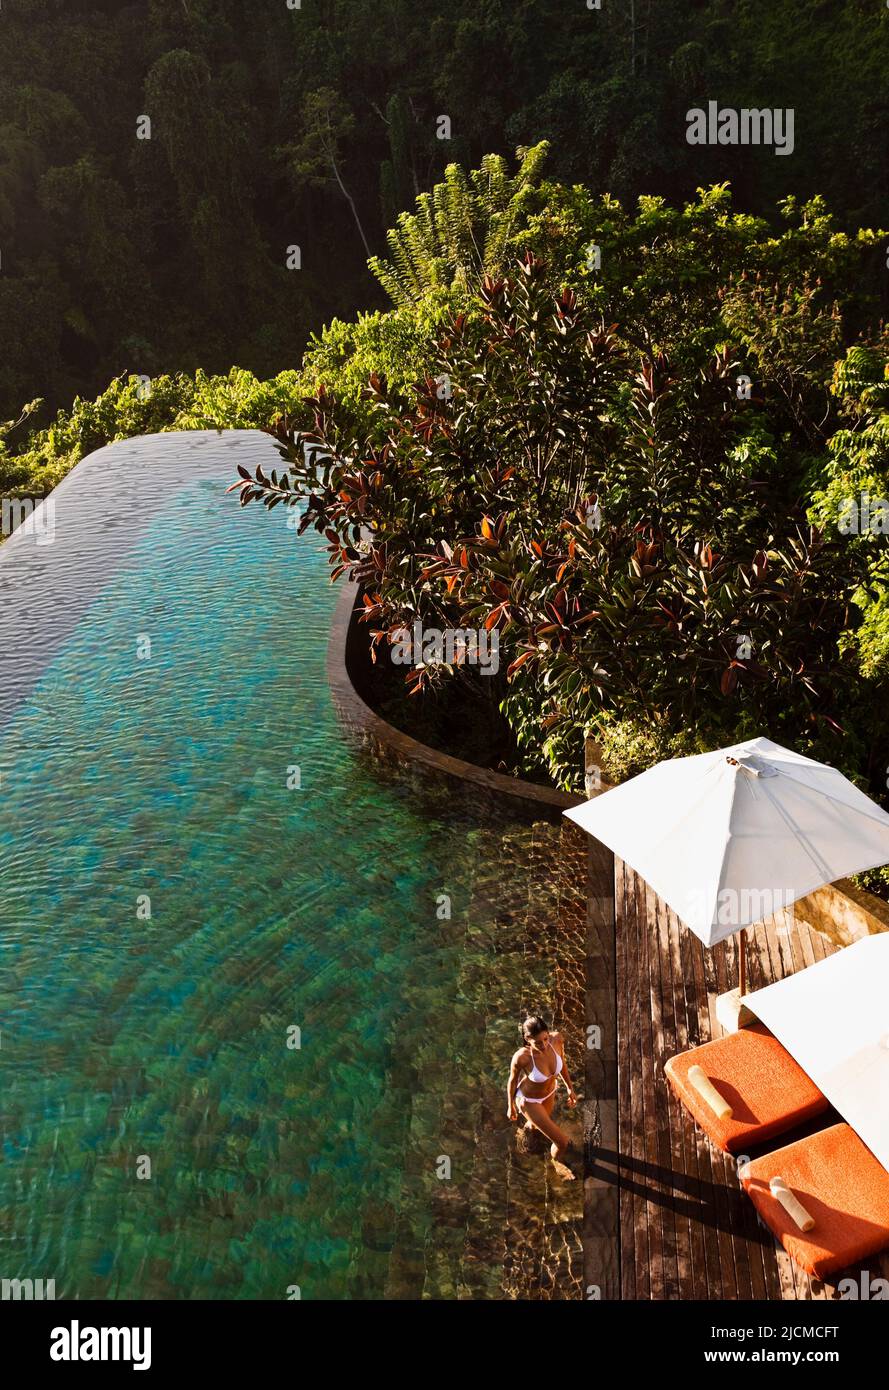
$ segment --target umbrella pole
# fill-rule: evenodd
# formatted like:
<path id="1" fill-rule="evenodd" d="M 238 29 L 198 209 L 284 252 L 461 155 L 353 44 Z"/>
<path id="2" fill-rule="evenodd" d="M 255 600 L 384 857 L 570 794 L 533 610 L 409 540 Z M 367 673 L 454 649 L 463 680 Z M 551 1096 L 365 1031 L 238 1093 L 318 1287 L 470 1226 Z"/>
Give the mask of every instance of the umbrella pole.
<path id="1" fill-rule="evenodd" d="M 747 990 L 747 933 L 746 928 L 740 930 L 739 961 L 739 997 L 743 998 Z"/>

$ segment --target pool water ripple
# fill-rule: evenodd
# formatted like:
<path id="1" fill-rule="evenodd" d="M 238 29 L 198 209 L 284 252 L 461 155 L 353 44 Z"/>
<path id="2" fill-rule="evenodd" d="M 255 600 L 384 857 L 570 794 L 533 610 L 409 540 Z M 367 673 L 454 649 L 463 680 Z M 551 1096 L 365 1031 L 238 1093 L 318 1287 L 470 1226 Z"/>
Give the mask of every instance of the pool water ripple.
<path id="1" fill-rule="evenodd" d="M 29 555 L 17 537 L 0 551 L 0 985 L 2 1162 L 0 1166 L 0 1277 L 55 1278 L 58 1297 L 286 1298 L 296 1285 L 304 1298 L 385 1297 L 408 1157 L 420 1148 L 430 1172 L 450 1141 L 437 1103 L 423 1110 L 424 1088 L 464 1087 L 468 1107 L 475 1103 L 479 1077 L 453 1078 L 466 1046 L 458 1025 L 473 881 L 500 842 L 440 795 L 425 797 L 373 763 L 338 724 L 326 680 L 325 655 L 333 604 L 323 543 L 223 494 L 238 458 L 271 447 L 255 435 L 207 437 L 184 450 L 165 438 L 113 446 L 79 467 L 59 492 L 59 559 Z M 433 1215 L 412 1214 L 420 1260 Z M 453 895 L 452 921 L 436 920 L 436 894 Z M 84 536 L 78 531 L 101 503 L 108 514 Z M 8 649 L 18 621 L 22 637 L 20 666 Z"/>

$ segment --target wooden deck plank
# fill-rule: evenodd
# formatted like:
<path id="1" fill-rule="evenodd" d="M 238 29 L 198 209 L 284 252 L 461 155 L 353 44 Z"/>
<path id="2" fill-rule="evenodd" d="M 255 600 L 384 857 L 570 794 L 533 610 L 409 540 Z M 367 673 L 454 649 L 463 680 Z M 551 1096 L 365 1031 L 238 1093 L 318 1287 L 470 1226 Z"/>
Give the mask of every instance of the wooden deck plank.
<path id="1" fill-rule="evenodd" d="M 663 1067 L 664 1057 L 674 1052 L 673 1005 L 673 987 L 666 922 L 667 908 L 651 890 L 647 888 L 645 902 L 649 949 L 652 1003 L 651 1012 L 651 1050 L 650 1066 L 655 1122 L 655 1159 L 657 1167 L 658 1203 L 663 1243 L 663 1280 L 666 1299 L 674 1300 L 679 1297 L 679 1235 L 676 1205 L 671 1199 L 673 1173 L 669 1105 Z"/>
<path id="2" fill-rule="evenodd" d="M 617 1072 L 617 946 L 615 932 L 615 877 L 613 856 L 593 839 L 576 831 L 587 843 L 587 945 L 586 1022 L 599 1029 L 598 1046 L 586 1042 L 584 1064 L 584 1132 L 585 1154 L 583 1247 L 584 1251 L 584 1282 L 588 1298 L 597 1290 L 601 1300 L 621 1297 L 619 1224 L 620 1220 L 620 1195 L 617 1170 L 619 1147 Z"/>
<path id="3" fill-rule="evenodd" d="M 695 1151 L 695 1159 L 700 1181 L 699 1195 L 700 1219 L 704 1227 L 706 1256 L 705 1277 L 695 1283 L 695 1298 L 722 1297 L 722 1261 L 720 1247 L 721 1237 L 717 1227 L 714 1196 L 715 1191 L 712 1155 L 709 1143 L 681 1106 L 676 1102 Z M 687 993 L 687 1007 L 690 1024 L 689 1046 L 696 1046 L 710 1039 L 710 1025 L 704 967 L 703 949 L 701 944 L 676 917 L 676 923 L 682 945 L 683 972 Z"/>
<path id="4" fill-rule="evenodd" d="M 725 1193 L 725 1170 L 720 1151 L 715 1148 L 701 1131 L 697 1131 L 701 1151 L 708 1164 L 711 1218 L 716 1236 L 717 1270 L 710 1290 L 704 1290 L 697 1296 L 704 1298 L 732 1299 L 737 1298 L 733 1238 Z M 737 965 L 730 946 L 728 950 L 709 951 L 683 924 L 681 928 L 692 940 L 695 983 L 699 992 L 698 1004 L 701 1020 L 701 1041 L 705 1042 L 720 1034 L 715 1012 L 716 996 L 733 985 L 737 976 Z"/>
<path id="5" fill-rule="evenodd" d="M 686 1157 L 681 1170 L 689 1178 L 686 1182 L 686 1206 L 695 1254 L 690 1285 L 698 1298 L 706 1298 L 712 1281 L 720 1269 L 720 1252 L 714 1224 L 700 1218 L 710 1182 L 710 1155 L 701 1156 L 700 1135 L 689 1122 L 689 1116 L 671 1093 L 671 1104 L 682 1139 L 682 1147 Z M 700 1043 L 700 1016 L 693 977 L 692 959 L 695 943 L 672 911 L 670 917 L 671 934 L 678 964 L 675 975 L 676 1005 L 682 1020 L 681 1027 L 676 1034 L 676 1052 L 684 1052 Z"/>
<path id="6" fill-rule="evenodd" d="M 663 951 L 660 958 L 663 1038 L 661 1055 L 655 1058 L 658 1098 L 662 1105 L 663 1123 L 666 1151 L 662 1161 L 668 1172 L 683 1171 L 680 1120 L 672 1103 L 671 1091 L 663 1071 L 664 1059 L 678 1051 L 677 990 L 682 987 L 676 971 L 675 935 L 672 930 L 671 913 L 665 904 L 655 898 L 655 910 L 658 916 L 658 927 Z M 694 1263 L 692 1257 L 692 1223 L 689 1219 L 687 1207 L 678 1201 L 673 1216 L 673 1236 L 676 1264 L 676 1290 L 671 1297 L 678 1298 L 680 1287 L 694 1281 Z"/>
<path id="7" fill-rule="evenodd" d="M 635 965 L 631 958 L 629 937 L 630 927 L 627 918 L 627 868 L 621 861 L 615 860 L 616 953 L 617 967 L 616 995 L 617 999 L 618 1057 L 619 1195 L 622 1298 L 632 1300 L 636 1298 L 636 1272 L 637 1258 L 635 1246 L 634 1197 L 631 1180 L 631 1170 L 626 1156 L 632 1153 L 633 1133 L 631 1070 L 626 1062 L 629 1029 L 628 996 L 635 973 Z"/>
<path id="8" fill-rule="evenodd" d="M 642 1040 L 643 1017 L 637 989 L 645 979 L 646 956 L 639 912 L 639 882 L 636 873 L 627 871 L 627 910 L 632 929 L 630 937 L 636 970 L 636 988 L 631 990 L 628 1001 L 632 1011 L 632 1018 L 628 1032 L 630 1047 L 628 1060 L 633 1097 L 633 1147 L 631 1151 L 634 1161 L 634 1241 L 643 1267 L 636 1270 L 637 1297 L 651 1299 L 652 1266 L 658 1253 L 658 1232 L 653 1230 L 649 1217 L 648 1198 L 640 1168 L 644 1163 L 647 1136 L 644 1085 L 639 1063 Z"/>
<path id="9" fill-rule="evenodd" d="M 677 1225 L 679 1277 L 682 1286 L 707 1290 L 707 1254 L 703 1227 L 693 1212 L 693 1201 L 700 1192 L 700 1185 L 695 1138 L 683 1121 L 682 1111 L 664 1076 L 664 1085 L 670 1110 L 670 1125 L 672 1149 L 672 1164 L 676 1173 L 688 1175 L 686 1197 L 682 1204 L 682 1222 Z M 682 945 L 675 913 L 665 909 L 667 920 L 667 950 L 670 954 L 672 1013 L 672 1052 L 686 1052 L 689 1047 L 688 1006 L 686 1002 L 685 979 L 682 970 Z"/>
<path id="10" fill-rule="evenodd" d="M 657 1199 L 658 1185 L 658 1164 L 657 1111 L 654 1083 L 653 1051 L 654 1039 L 652 1014 L 658 1006 L 659 984 L 652 979 L 652 969 L 658 958 L 657 943 L 652 943 L 648 907 L 648 885 L 635 874 L 635 906 L 639 944 L 641 979 L 649 987 L 641 991 L 639 1043 L 636 1064 L 638 1068 L 644 1123 L 642 1143 L 644 1198 L 644 1215 L 648 1228 L 650 1290 L 657 1290 L 660 1297 L 664 1297 L 667 1284 L 665 1265 L 665 1227 L 663 1209 Z"/>

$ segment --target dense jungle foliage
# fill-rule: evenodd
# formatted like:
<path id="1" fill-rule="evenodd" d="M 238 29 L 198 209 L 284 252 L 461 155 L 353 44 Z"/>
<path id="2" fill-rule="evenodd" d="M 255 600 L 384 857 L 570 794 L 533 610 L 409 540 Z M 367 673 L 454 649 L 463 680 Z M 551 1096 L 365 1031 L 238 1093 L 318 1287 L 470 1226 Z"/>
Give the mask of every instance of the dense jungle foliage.
<path id="1" fill-rule="evenodd" d="M 15 418 L 23 402 L 42 396 L 52 411 L 77 395 L 94 397 L 119 374 L 226 373 L 233 362 L 263 378 L 296 364 L 311 333 L 330 320 L 386 305 L 366 260 L 385 251 L 384 230 L 455 162 L 474 167 L 486 152 L 551 141 L 550 175 L 631 202 L 640 194 L 659 195 L 678 206 L 698 188 L 730 180 L 738 206 L 771 217 L 780 197 L 822 194 L 847 228 L 886 223 L 889 15 L 879 0 L 607 0 L 597 10 L 578 0 L 268 0 L 246 6 L 231 0 L 7 0 L 0 13 L 0 319 L 7 348 L 0 359 L 0 419 Z M 691 147 L 686 142 L 685 112 L 711 99 L 727 105 L 794 107 L 797 128 L 792 159 L 766 148 Z M 292 246 L 300 247 L 301 270 L 286 268 Z"/>

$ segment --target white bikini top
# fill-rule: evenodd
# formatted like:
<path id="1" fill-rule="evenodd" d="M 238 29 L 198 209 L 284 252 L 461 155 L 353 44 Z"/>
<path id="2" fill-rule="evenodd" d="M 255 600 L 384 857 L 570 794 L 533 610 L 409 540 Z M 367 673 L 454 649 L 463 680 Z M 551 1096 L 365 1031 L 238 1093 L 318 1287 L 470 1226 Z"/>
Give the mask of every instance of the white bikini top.
<path id="1" fill-rule="evenodd" d="M 553 1074 L 545 1074 L 539 1071 L 532 1060 L 532 1067 L 528 1074 L 529 1080 L 536 1083 L 541 1083 L 559 1075 L 561 1073 L 563 1065 L 561 1057 L 551 1043 L 548 1045 L 553 1052 L 556 1059 L 556 1065 Z"/>

